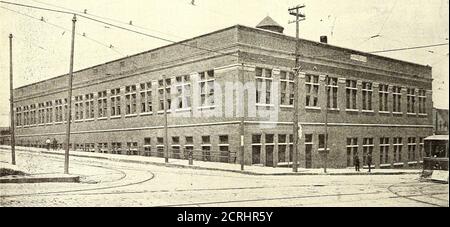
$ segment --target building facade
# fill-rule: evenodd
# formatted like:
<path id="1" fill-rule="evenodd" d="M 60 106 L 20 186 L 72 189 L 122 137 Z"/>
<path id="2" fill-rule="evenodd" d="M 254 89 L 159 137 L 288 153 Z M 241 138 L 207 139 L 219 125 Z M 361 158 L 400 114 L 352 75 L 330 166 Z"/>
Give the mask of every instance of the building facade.
<path id="1" fill-rule="evenodd" d="M 133 155 L 147 155 L 163 157 L 163 150 L 168 146 L 171 158 L 186 158 L 186 151 L 194 150 L 194 158 L 208 161 L 240 163 L 240 143 L 244 143 L 244 160 L 246 165 L 282 166 L 292 163 L 293 140 L 294 64 L 296 39 L 282 34 L 282 28 L 274 31 L 237 25 L 198 37 L 75 72 L 72 103 L 71 149 Z M 302 131 L 299 143 L 299 166 L 307 168 L 318 168 L 324 165 L 325 131 L 325 116 L 328 123 L 328 166 L 338 168 L 353 166 L 353 156 L 358 155 L 363 162 L 370 153 L 377 168 L 404 167 L 417 163 L 422 157 L 423 138 L 433 133 L 432 116 L 431 67 L 397 60 L 302 39 L 300 43 L 299 104 L 299 115 Z M 67 74 L 58 77 L 15 89 L 16 141 L 21 146 L 43 146 L 46 138 L 56 139 L 62 148 L 65 136 L 67 104 Z M 165 136 L 164 103 L 167 103 L 168 137 Z M 241 142 L 240 120 L 244 121 L 244 136 Z"/>

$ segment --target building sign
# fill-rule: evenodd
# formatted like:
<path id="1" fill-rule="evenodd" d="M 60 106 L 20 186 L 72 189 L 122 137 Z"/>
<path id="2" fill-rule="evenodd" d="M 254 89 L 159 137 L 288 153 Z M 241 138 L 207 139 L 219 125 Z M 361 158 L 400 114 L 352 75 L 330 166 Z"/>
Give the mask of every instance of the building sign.
<path id="1" fill-rule="evenodd" d="M 367 57 L 360 55 L 355 54 L 351 54 L 350 57 L 350 59 L 357 61 L 363 62 L 367 62 Z"/>

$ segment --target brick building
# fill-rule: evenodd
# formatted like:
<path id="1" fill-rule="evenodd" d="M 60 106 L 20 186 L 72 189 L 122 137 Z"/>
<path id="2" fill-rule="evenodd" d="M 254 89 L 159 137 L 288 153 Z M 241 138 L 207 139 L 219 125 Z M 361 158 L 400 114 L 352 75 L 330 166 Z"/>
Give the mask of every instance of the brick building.
<path id="1" fill-rule="evenodd" d="M 448 109 L 443 109 L 433 108 L 433 120 L 434 134 L 439 135 L 448 135 L 448 122 L 449 120 Z"/>
<path id="2" fill-rule="evenodd" d="M 293 69 L 295 61 L 295 38 L 282 34 L 283 28 L 267 17 L 258 28 L 237 25 L 197 37 L 78 71 L 74 75 L 71 148 L 99 152 L 161 156 L 165 146 L 169 145 L 171 158 L 185 158 L 185 150 L 195 150 L 197 159 L 239 163 L 240 130 L 241 110 L 245 113 L 244 159 L 246 165 L 282 166 L 292 161 L 293 137 Z M 353 155 L 357 153 L 362 161 L 371 152 L 376 167 L 401 167 L 415 164 L 422 156 L 423 138 L 433 133 L 432 118 L 432 84 L 431 67 L 416 64 L 302 39 L 300 43 L 299 116 L 303 131 L 299 146 L 299 167 L 315 168 L 323 166 L 323 158 L 319 152 L 324 149 L 324 129 L 325 110 L 328 105 L 328 162 L 330 167 L 342 168 L 353 165 Z M 67 74 L 14 89 L 18 144 L 26 146 L 43 146 L 46 138 L 56 139 L 61 147 L 65 137 L 67 101 Z M 165 141 L 164 124 L 164 101 L 168 102 L 168 141 Z M 325 87 L 329 84 L 328 97 Z"/>

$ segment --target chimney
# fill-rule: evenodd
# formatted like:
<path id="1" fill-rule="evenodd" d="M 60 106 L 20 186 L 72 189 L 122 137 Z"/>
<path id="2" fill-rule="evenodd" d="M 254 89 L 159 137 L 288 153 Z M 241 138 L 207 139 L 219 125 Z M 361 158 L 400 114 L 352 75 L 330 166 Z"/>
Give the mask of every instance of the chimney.
<path id="1" fill-rule="evenodd" d="M 323 43 L 327 44 L 328 43 L 327 36 L 320 36 L 320 42 Z"/>

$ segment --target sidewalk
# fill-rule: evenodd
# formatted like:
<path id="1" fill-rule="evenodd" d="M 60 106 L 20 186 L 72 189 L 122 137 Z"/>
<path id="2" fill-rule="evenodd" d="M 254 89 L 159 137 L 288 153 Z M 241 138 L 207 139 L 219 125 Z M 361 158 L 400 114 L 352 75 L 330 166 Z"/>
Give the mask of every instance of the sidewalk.
<path id="1" fill-rule="evenodd" d="M 188 165 L 188 160 L 180 159 L 169 159 L 169 163 L 165 163 L 164 158 L 156 157 L 134 156 L 88 152 L 76 151 L 70 151 L 70 156 L 94 158 L 114 161 L 145 164 L 171 167 L 186 168 L 209 170 L 233 172 L 252 175 L 391 175 L 414 174 L 420 174 L 422 170 L 400 169 L 372 169 L 371 174 L 365 168 L 360 172 L 355 172 L 353 168 L 335 169 L 327 169 L 327 173 L 323 173 L 323 169 L 311 169 L 299 168 L 297 173 L 292 172 L 292 168 L 280 167 L 275 168 L 273 167 L 251 166 L 244 166 L 244 171 L 240 171 L 240 164 L 234 164 L 215 162 L 207 162 L 194 160 L 193 165 Z M 19 151 L 40 152 L 47 154 L 53 154 L 64 155 L 64 151 L 60 150 L 56 151 L 39 148 L 17 147 L 15 149 Z M 5 149 L 9 150 L 9 146 L 1 145 L 0 149 Z"/>
<path id="2" fill-rule="evenodd" d="M 59 182 L 63 182 L 67 183 L 72 182 L 72 183 L 80 181 L 80 177 L 75 175 L 64 174 L 50 173 L 42 173 L 42 171 L 30 171 L 21 167 L 17 165 L 13 165 L 8 163 L 0 162 L 0 169 L 6 170 L 10 170 L 15 175 L 0 176 L 0 183 L 38 183 Z"/>

